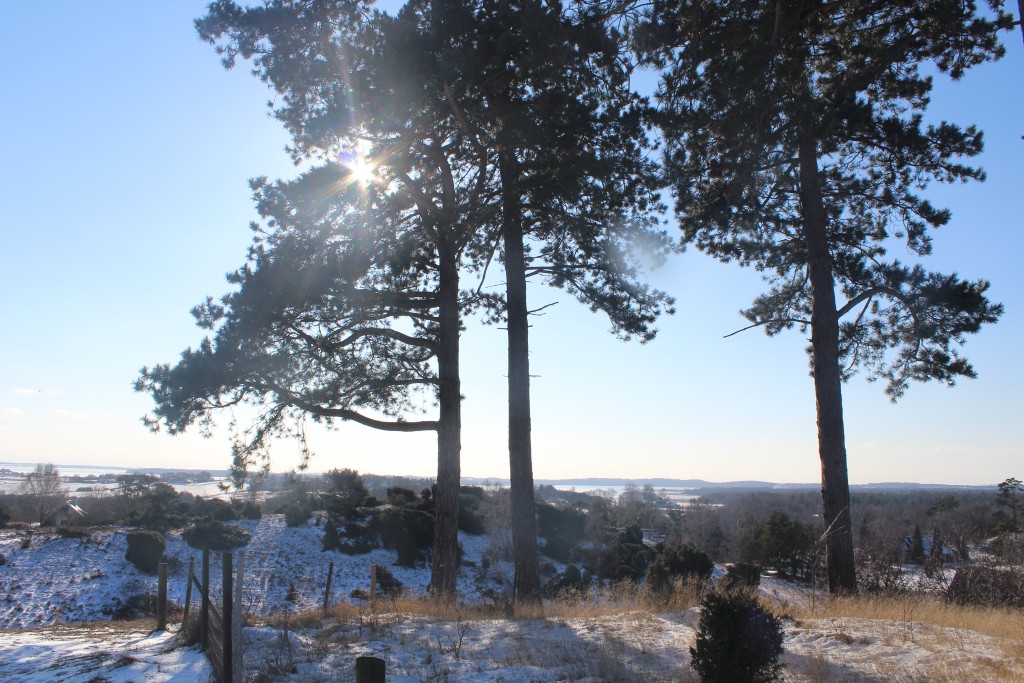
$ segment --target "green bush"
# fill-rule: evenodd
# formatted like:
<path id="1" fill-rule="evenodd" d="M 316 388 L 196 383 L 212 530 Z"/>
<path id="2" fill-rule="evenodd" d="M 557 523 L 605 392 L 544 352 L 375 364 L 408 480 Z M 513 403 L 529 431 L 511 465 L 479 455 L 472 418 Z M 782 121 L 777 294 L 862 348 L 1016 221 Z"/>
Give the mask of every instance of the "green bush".
<path id="1" fill-rule="evenodd" d="M 63 525 L 56 528 L 58 536 L 65 538 L 89 538 L 89 531 L 85 528 L 78 526 Z"/>
<path id="2" fill-rule="evenodd" d="M 537 533 L 546 540 L 541 552 L 549 557 L 564 562 L 573 560 L 579 545 L 583 539 L 586 520 L 585 514 L 578 509 L 570 507 L 559 507 L 543 502 L 538 502 L 536 506 L 537 520 Z"/>
<path id="3" fill-rule="evenodd" d="M 483 510 L 485 500 L 483 487 L 474 486 L 464 486 L 460 487 L 458 518 L 458 529 L 468 534 L 475 535 L 482 535 L 486 533 L 486 525 Z M 425 488 L 424 492 L 430 490 Z"/>
<path id="4" fill-rule="evenodd" d="M 259 504 L 257 502 L 250 500 L 242 501 L 235 499 L 233 503 L 237 510 L 239 516 L 244 519 L 251 520 L 258 520 L 262 518 L 262 511 Z"/>
<path id="5" fill-rule="evenodd" d="M 251 539 L 251 535 L 243 529 L 214 520 L 197 521 L 193 526 L 182 532 L 182 539 L 193 548 L 206 549 L 217 552 L 224 551 L 229 551 L 247 544 Z"/>
<path id="6" fill-rule="evenodd" d="M 3 528 L 9 521 L 11 517 L 10 510 L 4 502 L 0 501 L 0 528 Z"/>
<path id="7" fill-rule="evenodd" d="M 156 531 L 141 529 L 127 532 L 127 551 L 125 556 L 126 560 L 136 566 L 139 570 L 149 574 L 156 574 L 166 548 L 166 543 L 163 535 Z"/>
<path id="8" fill-rule="evenodd" d="M 776 680 L 781 670 L 778 661 L 783 651 L 783 633 L 779 620 L 760 606 L 752 592 L 743 590 L 707 591 L 701 603 L 700 617 L 695 646 L 690 649 L 692 666 L 704 683 L 765 683 Z"/>
<path id="9" fill-rule="evenodd" d="M 634 525 L 618 532 L 615 540 L 609 544 L 600 557 L 597 572 L 601 578 L 617 581 L 625 580 L 638 581 L 643 578 L 651 561 L 655 558 L 656 552 L 642 543 L 642 532 L 638 526 Z"/>
<path id="10" fill-rule="evenodd" d="M 327 492 L 321 495 L 321 503 L 324 509 L 343 520 L 356 516 L 359 508 L 365 506 L 370 494 L 361 476 L 355 469 L 334 469 L 324 474 Z"/>
<path id="11" fill-rule="evenodd" d="M 390 507 L 382 511 L 380 515 L 381 540 L 386 548 L 397 550 L 398 555 L 396 565 L 414 567 L 424 550 L 431 547 L 433 543 L 433 516 L 425 512 L 409 508 Z"/>
<path id="12" fill-rule="evenodd" d="M 671 586 L 674 579 L 678 577 L 706 581 L 711 575 L 714 565 L 709 556 L 701 550 L 687 544 L 667 547 L 650 567 L 647 573 L 647 586 L 649 590 L 660 592 L 668 590 Z"/>
<path id="13" fill-rule="evenodd" d="M 234 521 L 238 519 L 238 515 L 234 507 L 228 502 L 224 500 L 216 498 L 208 498 L 196 497 L 193 502 L 193 507 L 192 514 L 196 517 L 202 518 L 203 517 L 223 522 Z"/>
<path id="14" fill-rule="evenodd" d="M 737 587 L 742 586 L 754 587 L 760 585 L 761 566 L 755 564 L 743 562 L 738 562 L 728 566 L 726 572 L 725 579 L 728 585 Z"/>
<path id="15" fill-rule="evenodd" d="M 321 540 L 323 550 L 326 551 L 332 550 L 336 551 L 341 550 L 341 540 L 339 535 L 337 526 L 332 518 L 328 518 L 324 526 L 324 534 Z"/>
<path id="16" fill-rule="evenodd" d="M 294 504 L 288 504 L 282 509 L 287 527 L 297 527 L 305 524 L 309 518 L 310 512 L 298 505 Z"/>

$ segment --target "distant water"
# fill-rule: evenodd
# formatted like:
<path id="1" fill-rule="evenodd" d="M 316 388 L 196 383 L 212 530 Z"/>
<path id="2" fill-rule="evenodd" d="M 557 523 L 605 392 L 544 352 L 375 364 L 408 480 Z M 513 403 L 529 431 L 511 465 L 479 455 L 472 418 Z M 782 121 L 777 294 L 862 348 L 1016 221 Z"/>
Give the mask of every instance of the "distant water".
<path id="1" fill-rule="evenodd" d="M 596 486 L 591 482 L 573 482 L 569 481 L 554 484 L 555 489 L 567 491 L 573 490 L 582 493 L 588 493 L 598 495 L 603 495 L 616 500 L 624 491 L 632 487 L 624 485 L 616 486 Z M 673 501 L 680 502 L 688 501 L 699 497 L 692 494 L 693 489 L 687 488 L 664 488 L 654 487 L 654 491 L 658 495 Z M 632 486 L 642 491 L 643 483 Z"/>
<path id="2" fill-rule="evenodd" d="M 93 465 L 67 465 L 55 464 L 63 477 L 68 477 L 77 475 L 81 476 L 111 474 L 125 474 L 129 472 L 128 468 Z M 25 474 L 33 471 L 40 463 L 0 462 L 0 469 L 6 469 L 21 474 Z"/>

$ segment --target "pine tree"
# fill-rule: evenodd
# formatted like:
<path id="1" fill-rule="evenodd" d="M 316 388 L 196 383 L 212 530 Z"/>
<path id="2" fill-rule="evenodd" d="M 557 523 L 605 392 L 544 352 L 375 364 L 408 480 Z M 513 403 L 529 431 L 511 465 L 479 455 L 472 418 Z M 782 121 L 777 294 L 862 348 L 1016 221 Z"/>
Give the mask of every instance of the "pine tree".
<path id="1" fill-rule="evenodd" d="M 810 332 L 809 352 L 816 398 L 828 578 L 830 591 L 856 591 L 841 386 L 858 368 L 866 368 L 869 380 L 883 380 L 893 401 L 902 395 L 911 380 L 936 380 L 949 385 L 976 373 L 958 351 L 966 336 L 997 320 L 1003 308 L 987 300 L 985 280 L 969 281 L 886 258 L 894 240 L 903 240 L 914 257 L 930 253 L 929 230 L 949 222 L 950 214 L 918 195 L 928 181 L 951 182 L 983 179 L 983 172 L 960 161 L 982 151 L 981 132 L 945 122 L 930 126 L 922 122 L 933 80 L 920 72 L 927 61 L 958 79 L 968 67 L 1003 55 L 996 33 L 1011 23 L 997 0 L 990 2 L 995 19 L 977 16 L 975 3 L 949 0 L 892 3 L 861 0 L 837 4 L 803 0 L 757 3 L 738 0 L 694 0 L 678 3 L 661 0 L 650 10 L 641 43 L 650 59 L 664 68 L 660 89 L 666 170 L 673 181 L 682 240 L 721 260 L 763 271 L 770 288 L 743 314 L 771 336 L 794 327 Z"/>
<path id="2" fill-rule="evenodd" d="M 920 526 L 916 524 L 912 534 L 910 547 L 908 555 L 908 559 L 913 563 L 918 564 L 923 564 L 925 557 L 925 553 L 923 543 L 923 538 Z"/>

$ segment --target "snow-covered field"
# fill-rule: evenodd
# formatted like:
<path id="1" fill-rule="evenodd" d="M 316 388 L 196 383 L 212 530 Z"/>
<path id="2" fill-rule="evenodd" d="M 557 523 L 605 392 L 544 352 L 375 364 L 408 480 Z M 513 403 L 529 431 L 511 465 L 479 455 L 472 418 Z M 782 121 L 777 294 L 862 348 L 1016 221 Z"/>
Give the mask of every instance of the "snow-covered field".
<path id="1" fill-rule="evenodd" d="M 6 557 L 6 564 L 0 567 L 0 628 L 21 628 L 62 622 L 67 623 L 109 618 L 133 595 L 156 592 L 156 577 L 144 574 L 125 560 L 127 529 L 122 527 L 91 529 L 88 539 L 60 538 L 53 529 L 0 530 L 0 553 Z M 321 551 L 322 528 L 310 524 L 288 529 L 280 515 L 271 515 L 257 521 L 244 520 L 232 523 L 247 530 L 254 537 L 245 550 L 243 603 L 248 611 L 261 616 L 286 607 L 293 611 L 322 604 L 330 562 L 335 564 L 331 593 L 333 601 L 346 599 L 354 588 L 369 589 L 370 563 L 389 567 L 396 578 L 414 592 L 425 593 L 430 571 L 393 566 L 395 551 L 377 549 L 361 556 Z M 194 558 L 198 575 L 201 553 L 186 545 L 177 531 L 166 535 L 169 566 L 168 599 L 183 604 L 189 560 Z M 474 567 L 464 566 L 459 574 L 458 589 L 468 599 L 475 599 L 483 587 L 500 588 L 510 569 L 497 562 L 484 579 Z M 460 535 L 465 560 L 479 566 L 489 538 Z M 210 566 L 215 585 L 221 575 L 220 558 L 216 553 Z M 297 604 L 289 604 L 285 599 L 293 583 L 300 599 Z M 25 539 L 30 537 L 30 546 L 22 549 Z"/>
<path id="2" fill-rule="evenodd" d="M 631 608 L 600 610 L 549 607 L 545 619 L 512 620 L 465 610 L 443 619 L 367 605 L 341 606 L 330 617 L 310 619 L 301 613 L 322 603 L 329 562 L 335 563 L 331 602 L 343 603 L 354 588 L 367 588 L 370 562 L 390 567 L 398 579 L 415 593 L 423 593 L 430 571 L 393 567 L 394 552 L 381 550 L 357 557 L 320 551 L 322 529 L 312 525 L 290 530 L 277 515 L 262 520 L 237 522 L 254 536 L 246 552 L 243 603 L 252 624 L 244 629 L 246 680 L 317 681 L 352 681 L 356 656 L 376 655 L 387 661 L 389 681 L 507 681 L 697 681 L 688 661 L 698 619 L 697 608 L 662 614 Z M 0 631 L 0 681 L 60 681 L 87 683 L 105 681 L 207 681 L 209 668 L 194 648 L 178 648 L 170 633 L 148 634 L 145 623 L 97 622 L 115 612 L 131 595 L 155 591 L 155 578 L 142 574 L 125 561 L 125 528 L 94 529 L 89 539 L 63 539 L 48 531 L 34 530 L 29 548 L 21 548 L 26 530 L 0 530 L 0 551 L 8 560 L 0 569 L 0 629 L 28 629 Z M 1024 681 L 1024 636 L 1000 638 L 960 628 L 945 628 L 917 622 L 912 614 L 884 619 L 802 617 L 786 622 L 785 682 L 970 681 Z M 495 560 L 485 572 L 481 560 L 494 538 L 460 536 L 467 562 L 459 576 L 459 593 L 467 603 L 479 603 L 482 590 L 507 586 L 509 566 Z M 189 558 L 199 556 L 173 533 L 168 537 L 171 600 L 182 603 Z M 808 595 L 790 584 L 766 578 L 761 591 L 770 602 L 783 605 L 805 605 Z M 300 595 L 298 605 L 284 600 L 292 583 Z M 69 622 L 94 622 L 74 627 Z"/>

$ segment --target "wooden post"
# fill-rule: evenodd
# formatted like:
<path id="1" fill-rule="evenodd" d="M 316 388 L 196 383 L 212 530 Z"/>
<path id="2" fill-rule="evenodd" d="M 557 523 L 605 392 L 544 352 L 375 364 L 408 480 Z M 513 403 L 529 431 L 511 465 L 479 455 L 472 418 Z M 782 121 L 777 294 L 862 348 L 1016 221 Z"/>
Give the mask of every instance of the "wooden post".
<path id="1" fill-rule="evenodd" d="M 245 551 L 240 549 L 235 569 L 235 574 L 233 604 L 234 612 L 232 616 L 232 645 L 233 659 L 232 664 L 234 679 L 240 681 L 244 680 L 242 669 L 242 657 L 244 650 L 242 635 L 242 590 L 244 578 L 245 560 Z"/>
<path id="2" fill-rule="evenodd" d="M 195 559 L 193 555 L 190 559 L 186 584 L 186 590 L 182 623 L 183 627 L 185 625 L 188 619 L 192 590 L 192 585 L 194 573 L 194 567 Z"/>
<path id="3" fill-rule="evenodd" d="M 233 663 L 234 659 L 232 649 L 233 623 L 233 584 L 232 555 L 231 551 L 225 551 L 222 556 L 223 605 L 222 612 L 223 663 L 224 683 L 233 683 Z"/>
<path id="4" fill-rule="evenodd" d="M 373 603 L 376 597 L 377 579 L 377 567 L 375 563 L 371 563 L 370 568 L 370 602 Z"/>
<path id="5" fill-rule="evenodd" d="M 167 624 L 166 611 L 167 603 L 167 563 L 163 562 L 158 565 L 157 619 L 156 631 L 162 631 L 166 630 Z"/>
<path id="6" fill-rule="evenodd" d="M 385 661 L 379 658 L 371 656 L 361 656 L 356 658 L 356 683 L 385 683 L 386 679 L 386 665 Z"/>
<path id="7" fill-rule="evenodd" d="M 330 561 L 326 585 L 323 602 L 323 610 L 325 611 L 329 608 L 330 594 L 334 567 L 334 563 Z"/>
<path id="8" fill-rule="evenodd" d="M 202 558 L 202 577 L 200 627 L 200 636 L 201 648 L 205 651 L 207 647 L 209 639 L 210 586 L 210 550 L 204 547 Z"/>

